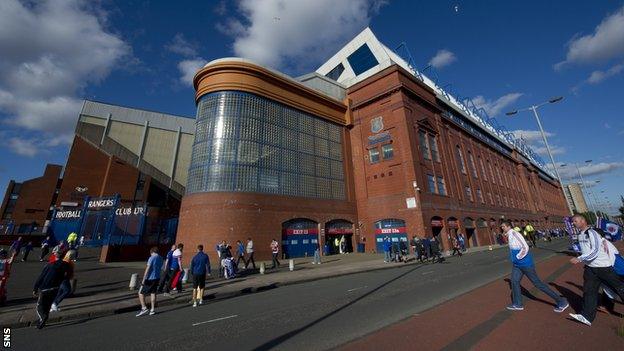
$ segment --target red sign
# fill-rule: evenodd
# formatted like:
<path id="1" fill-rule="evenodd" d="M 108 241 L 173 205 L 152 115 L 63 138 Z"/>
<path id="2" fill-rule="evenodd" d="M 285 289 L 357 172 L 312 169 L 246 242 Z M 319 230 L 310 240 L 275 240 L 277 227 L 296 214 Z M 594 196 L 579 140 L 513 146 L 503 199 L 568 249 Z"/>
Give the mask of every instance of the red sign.
<path id="1" fill-rule="evenodd" d="M 318 234 L 318 230 L 315 228 L 311 228 L 307 229 L 285 229 L 285 234 L 288 235 L 316 235 Z"/>
<path id="2" fill-rule="evenodd" d="M 331 228 L 326 231 L 329 234 L 353 234 L 353 233 L 352 229 L 340 228 Z"/>
<path id="3" fill-rule="evenodd" d="M 378 234 L 402 234 L 406 233 L 406 227 L 400 227 L 396 228 L 387 228 L 375 229 L 375 233 Z"/>

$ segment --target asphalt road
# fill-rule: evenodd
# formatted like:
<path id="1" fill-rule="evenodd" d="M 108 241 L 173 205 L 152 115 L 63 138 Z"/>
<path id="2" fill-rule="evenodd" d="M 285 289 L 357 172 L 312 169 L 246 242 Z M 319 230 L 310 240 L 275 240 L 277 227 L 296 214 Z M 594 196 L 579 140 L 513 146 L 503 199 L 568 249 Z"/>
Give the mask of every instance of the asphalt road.
<path id="1" fill-rule="evenodd" d="M 506 275 L 511 269 L 507 260 L 508 250 L 504 248 L 493 251 L 485 251 L 447 260 L 445 264 L 401 266 L 391 269 L 356 274 L 283 287 L 221 301 L 206 304 L 197 308 L 181 305 L 158 309 L 155 316 L 136 317 L 132 313 L 53 325 L 40 330 L 31 327 L 12 331 L 13 349 L 20 350 L 164 350 L 168 349 L 189 350 L 204 348 L 223 350 L 324 350 L 333 348 L 418 313 Z M 567 239 L 552 242 L 544 249 L 533 250 L 537 261 L 550 257 L 566 247 Z M 430 328 L 444 328 L 441 324 Z M 459 318 L 452 314 L 447 318 Z M 421 330 L 413 332 L 427 333 Z"/>

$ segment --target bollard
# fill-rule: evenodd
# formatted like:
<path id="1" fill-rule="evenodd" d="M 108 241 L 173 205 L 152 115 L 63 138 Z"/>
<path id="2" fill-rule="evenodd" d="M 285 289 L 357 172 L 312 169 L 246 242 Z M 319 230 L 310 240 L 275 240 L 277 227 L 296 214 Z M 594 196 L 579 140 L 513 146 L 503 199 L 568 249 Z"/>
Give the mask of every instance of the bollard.
<path id="1" fill-rule="evenodd" d="M 491 245 L 490 244 L 488 248 L 490 252 L 491 251 L 493 250 L 493 249 Z"/>
<path id="2" fill-rule="evenodd" d="M 186 284 L 188 281 L 189 270 L 190 269 L 186 268 L 184 270 L 182 281 L 183 284 Z"/>
<path id="3" fill-rule="evenodd" d="M 294 261 L 295 260 L 291 259 L 289 261 L 289 270 L 292 271 L 294 270 Z"/>
<path id="4" fill-rule="evenodd" d="M 129 289 L 131 290 L 135 290 L 137 286 L 138 275 L 137 273 L 133 273 L 131 276 L 129 285 Z"/>
<path id="5" fill-rule="evenodd" d="M 260 271 L 259 269 L 260 274 L 265 274 L 265 264 L 266 263 L 262 262 L 260 264 Z"/>

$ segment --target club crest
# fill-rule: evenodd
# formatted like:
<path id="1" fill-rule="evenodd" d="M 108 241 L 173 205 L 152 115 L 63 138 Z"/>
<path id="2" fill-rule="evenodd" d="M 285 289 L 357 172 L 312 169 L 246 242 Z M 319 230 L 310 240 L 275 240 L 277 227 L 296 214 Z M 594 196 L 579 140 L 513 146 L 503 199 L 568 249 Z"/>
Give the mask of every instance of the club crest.
<path id="1" fill-rule="evenodd" d="M 383 125 L 383 119 L 380 115 L 379 117 L 376 117 L 371 120 L 371 132 L 374 133 L 378 133 L 383 130 L 384 126 Z"/>

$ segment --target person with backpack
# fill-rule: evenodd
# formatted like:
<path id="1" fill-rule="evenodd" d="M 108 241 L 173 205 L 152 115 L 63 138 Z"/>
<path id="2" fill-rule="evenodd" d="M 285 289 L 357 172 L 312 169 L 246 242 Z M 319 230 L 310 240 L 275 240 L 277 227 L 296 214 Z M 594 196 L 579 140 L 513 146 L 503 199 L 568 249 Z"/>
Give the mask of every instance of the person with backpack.
<path id="1" fill-rule="evenodd" d="M 172 288 L 176 293 L 182 292 L 182 276 L 183 272 L 182 263 L 182 256 L 183 244 L 179 243 L 176 249 L 172 254 L 172 258 L 169 270 L 169 273 L 172 277 L 171 281 L 165 286 L 165 295 L 168 295 Z"/>
<path id="2" fill-rule="evenodd" d="M 153 246 L 150 250 L 150 256 L 147 262 L 146 268 L 142 279 L 142 283 L 138 293 L 141 309 L 136 315 L 137 318 L 146 314 L 155 315 L 156 293 L 158 288 L 163 261 L 158 252 L 158 248 Z M 145 295 L 150 294 L 150 310 L 148 310 L 145 300 Z"/>
<path id="3" fill-rule="evenodd" d="M 510 259 L 512 263 L 511 281 L 512 295 L 512 303 L 505 308 L 511 311 L 520 311 L 524 310 L 520 283 L 525 274 L 533 285 L 554 300 L 556 304 L 554 312 L 560 313 L 569 307 L 568 300 L 557 294 L 544 283 L 539 277 L 536 272 L 532 254 L 527 243 L 522 235 L 516 231 L 512 229 L 510 221 L 503 221 L 501 225 L 501 229 L 508 239 L 510 254 Z"/>
<path id="4" fill-rule="evenodd" d="M 35 282 L 33 290 L 33 295 L 38 297 L 36 308 L 36 310 L 39 320 L 37 327 L 38 329 L 42 329 L 47 321 L 52 304 L 57 295 L 60 286 L 63 281 L 68 278 L 70 269 L 69 264 L 62 259 L 58 250 L 54 253 L 57 256 L 53 263 L 48 263 L 43 269 L 41 273 Z"/>
<path id="5" fill-rule="evenodd" d="M 208 255 L 204 253 L 204 249 L 203 245 L 197 245 L 198 252 L 192 259 L 190 266 L 191 273 L 193 278 L 193 289 L 192 298 L 193 308 L 203 304 L 203 298 L 206 278 L 206 274 L 211 275 L 211 270 L 210 263 Z"/>
<path id="6" fill-rule="evenodd" d="M 576 314 L 571 313 L 569 317 L 590 327 L 595 318 L 598 301 L 598 295 L 601 284 L 604 284 L 614 289 L 614 291 L 624 301 L 624 282 L 622 282 L 614 270 L 612 261 L 601 236 L 596 230 L 588 226 L 586 219 L 581 214 L 575 214 L 572 219 L 575 227 L 581 232 L 578 235 L 578 241 L 582 255 L 570 259 L 570 263 L 575 264 L 584 263 L 583 286 L 583 305 L 581 313 Z"/>

